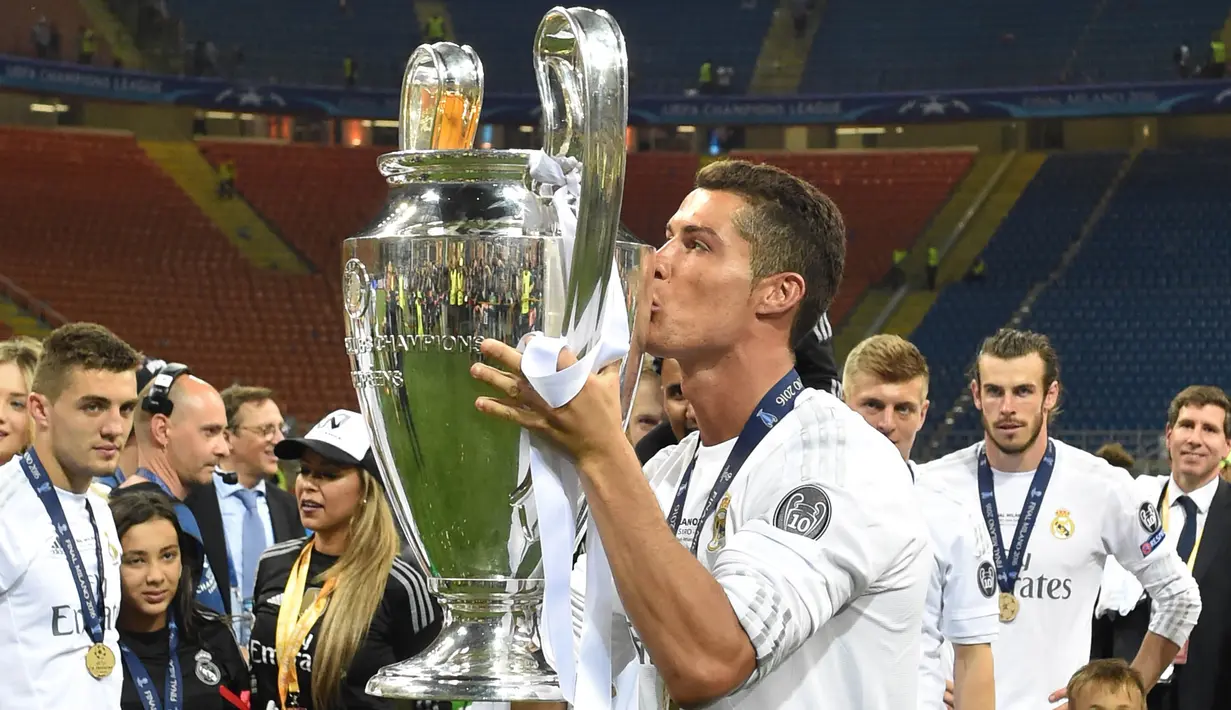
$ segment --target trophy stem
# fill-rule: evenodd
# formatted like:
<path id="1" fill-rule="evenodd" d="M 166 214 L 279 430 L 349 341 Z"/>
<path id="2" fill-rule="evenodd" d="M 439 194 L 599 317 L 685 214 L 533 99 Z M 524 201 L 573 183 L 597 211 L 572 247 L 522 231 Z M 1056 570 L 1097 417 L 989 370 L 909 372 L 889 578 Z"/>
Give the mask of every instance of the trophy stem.
<path id="1" fill-rule="evenodd" d="M 366 692 L 371 695 L 393 699 L 558 702 L 563 701 L 555 671 L 547 664 L 539 644 L 538 616 L 542 600 L 541 582 L 537 580 L 513 580 L 485 583 L 474 580 L 430 579 L 444 612 L 442 629 L 436 640 L 425 650 L 413 658 L 384 668 L 368 681 Z M 491 590 L 497 585 L 503 590 L 516 586 L 517 591 L 493 594 Z"/>

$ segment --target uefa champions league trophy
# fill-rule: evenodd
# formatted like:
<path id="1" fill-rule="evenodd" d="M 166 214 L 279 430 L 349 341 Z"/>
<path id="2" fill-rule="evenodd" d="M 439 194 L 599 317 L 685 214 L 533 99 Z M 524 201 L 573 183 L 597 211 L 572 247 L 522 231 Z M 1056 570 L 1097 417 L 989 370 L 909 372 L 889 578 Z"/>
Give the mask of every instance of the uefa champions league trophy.
<path id="1" fill-rule="evenodd" d="M 473 400 L 492 393 L 468 374 L 482 340 L 493 337 L 516 347 L 529 332 L 566 336 L 599 303 L 626 321 L 632 342 L 622 367 L 621 396 L 627 421 L 643 356 L 638 333 L 647 322 L 653 250 L 644 244 L 617 240 L 624 176 L 627 111 L 626 53 L 620 27 L 603 11 L 555 8 L 545 16 L 536 36 L 534 58 L 543 107 L 544 151 L 473 150 L 472 145 L 482 99 L 482 67 L 472 49 L 443 42 L 419 47 L 407 64 L 400 115 L 400 151 L 381 156 L 379 166 L 389 185 L 388 205 L 367 231 L 344 242 L 343 295 L 352 378 L 398 520 L 446 613 L 438 640 L 417 657 L 385 668 L 368 682 L 367 692 L 389 698 L 491 701 L 553 701 L 562 699 L 558 677 L 544 657 L 541 633 L 544 581 L 539 524 L 520 428 L 478 413 Z M 561 203 L 576 210 L 575 242 L 564 237 Z M 575 348 L 579 357 L 596 346 L 597 336 Z"/>

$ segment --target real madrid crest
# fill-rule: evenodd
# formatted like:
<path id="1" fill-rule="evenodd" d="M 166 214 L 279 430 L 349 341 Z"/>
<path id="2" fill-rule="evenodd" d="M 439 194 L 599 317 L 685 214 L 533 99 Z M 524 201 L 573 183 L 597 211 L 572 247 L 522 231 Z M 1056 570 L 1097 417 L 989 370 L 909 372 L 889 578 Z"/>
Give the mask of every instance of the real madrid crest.
<path id="1" fill-rule="evenodd" d="M 1075 524 L 1068 510 L 1064 509 L 1058 509 L 1051 523 L 1051 532 L 1054 537 L 1060 540 L 1066 540 L 1071 538 L 1075 532 Z"/>
<path id="2" fill-rule="evenodd" d="M 217 665 L 213 663 L 212 656 L 208 651 L 202 650 L 195 655 L 195 674 L 199 681 L 208 686 L 216 686 L 221 682 L 222 678 L 221 672 Z"/>
<path id="3" fill-rule="evenodd" d="M 715 513 L 713 521 L 712 539 L 707 547 L 708 551 L 713 552 L 717 551 L 725 545 L 725 537 L 728 512 L 728 508 L 731 501 L 731 496 L 728 492 L 722 499 Z"/>

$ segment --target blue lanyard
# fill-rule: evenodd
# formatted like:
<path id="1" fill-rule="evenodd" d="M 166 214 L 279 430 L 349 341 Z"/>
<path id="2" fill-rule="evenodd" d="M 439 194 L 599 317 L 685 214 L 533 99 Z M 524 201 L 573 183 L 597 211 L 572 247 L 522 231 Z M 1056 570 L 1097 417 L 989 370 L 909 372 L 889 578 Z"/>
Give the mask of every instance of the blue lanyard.
<path id="1" fill-rule="evenodd" d="M 136 654 L 121 640 L 119 645 L 125 667 L 142 701 L 144 710 L 163 710 L 163 704 L 159 702 L 154 683 L 146 669 Z M 173 616 L 168 613 L 169 643 L 169 658 L 165 682 L 164 701 L 166 710 L 182 710 L 181 669 L 178 657 L 178 630 Z"/>
<path id="2" fill-rule="evenodd" d="M 86 509 L 94 534 L 96 550 L 98 581 L 97 596 L 91 588 L 87 571 L 70 529 L 61 503 L 46 471 L 32 447 L 22 455 L 21 467 L 28 481 L 40 500 L 50 519 L 59 545 L 64 555 L 74 579 L 74 585 L 77 591 L 86 633 L 94 644 L 102 643 L 104 636 L 103 613 L 106 569 L 104 565 L 101 538 L 91 505 L 86 501 Z"/>
<path id="3" fill-rule="evenodd" d="M 1046 451 L 1032 479 L 1012 540 L 1013 545 L 1006 558 L 995 497 L 993 474 L 984 448 L 980 447 L 978 455 L 978 483 L 980 495 L 980 507 L 991 538 L 993 558 L 997 571 L 998 585 L 1002 592 L 1012 594 L 1024 557 L 1024 553 L 1036 522 L 1043 498 L 1054 468 L 1055 458 L 1055 443 L 1049 439 Z"/>
<path id="4" fill-rule="evenodd" d="M 741 431 L 706 501 L 689 545 L 694 557 L 698 551 L 701 525 L 714 513 L 721 498 L 726 493 L 742 466 L 757 446 L 780 420 L 793 409 L 795 396 L 803 390 L 803 383 L 796 371 L 791 368 L 763 397 Z M 679 528 L 696 461 L 695 454 L 682 478 L 667 521 L 674 534 Z"/>

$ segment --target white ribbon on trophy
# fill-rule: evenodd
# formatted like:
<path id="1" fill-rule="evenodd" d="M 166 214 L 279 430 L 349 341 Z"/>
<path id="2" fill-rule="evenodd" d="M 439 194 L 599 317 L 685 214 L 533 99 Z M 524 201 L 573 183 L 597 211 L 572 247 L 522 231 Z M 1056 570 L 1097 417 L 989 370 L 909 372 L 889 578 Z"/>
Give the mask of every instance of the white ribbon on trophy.
<path id="1" fill-rule="evenodd" d="M 616 593 L 609 565 L 595 522 L 591 516 L 586 531 L 586 589 L 580 647 L 575 651 L 570 594 L 570 577 L 576 541 L 576 523 L 581 479 L 573 461 L 546 442 L 532 437 L 523 429 L 521 450 L 529 455 L 520 462 L 522 472 L 529 465 L 537 513 L 545 583 L 542 643 L 546 657 L 557 672 L 563 696 L 579 710 L 612 710 L 612 616 Z M 627 355 L 630 347 L 630 334 L 621 282 L 614 263 L 602 305 L 597 292 L 562 338 L 535 334 L 523 343 L 522 373 L 537 393 L 554 408 L 564 406 L 581 391 L 589 375 Z M 577 227 L 576 203 L 580 190 L 579 162 L 568 158 L 554 158 L 540 151 L 531 155 L 530 175 L 541 184 L 554 187 L 552 200 L 561 228 L 560 263 L 567 284 Z M 596 328 L 600 335 L 598 342 L 578 362 L 562 370 L 557 369 L 559 352 L 567 346 L 576 353 L 583 344 L 591 341 Z M 622 693 L 622 706 L 631 701 L 634 693 Z"/>

